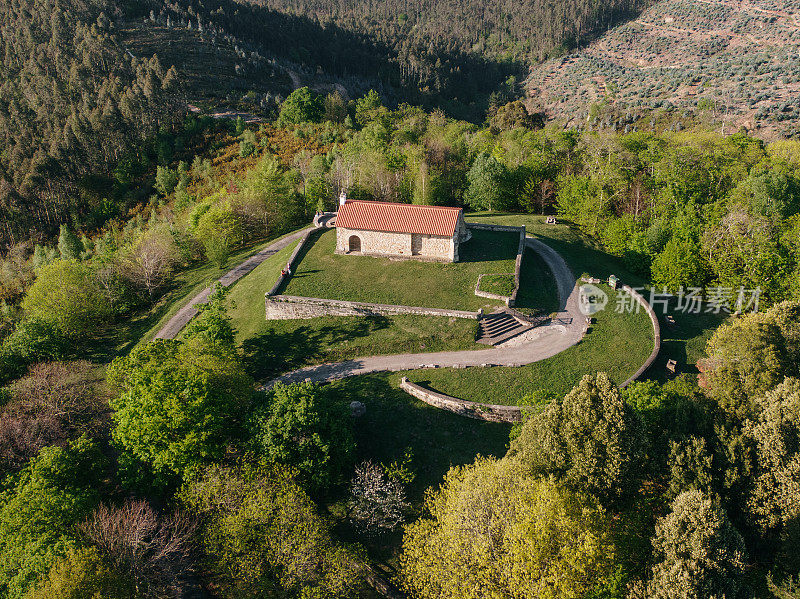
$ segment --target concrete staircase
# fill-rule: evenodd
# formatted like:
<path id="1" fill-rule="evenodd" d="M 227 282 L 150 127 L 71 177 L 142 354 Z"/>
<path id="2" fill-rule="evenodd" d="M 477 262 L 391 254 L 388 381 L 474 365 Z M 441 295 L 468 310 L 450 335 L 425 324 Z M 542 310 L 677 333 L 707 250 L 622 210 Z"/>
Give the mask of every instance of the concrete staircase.
<path id="1" fill-rule="evenodd" d="M 479 330 L 477 342 L 483 344 L 494 346 L 523 333 L 533 328 L 532 324 L 524 323 L 514 317 L 512 313 L 506 309 L 501 309 L 483 316 L 479 321 Z"/>

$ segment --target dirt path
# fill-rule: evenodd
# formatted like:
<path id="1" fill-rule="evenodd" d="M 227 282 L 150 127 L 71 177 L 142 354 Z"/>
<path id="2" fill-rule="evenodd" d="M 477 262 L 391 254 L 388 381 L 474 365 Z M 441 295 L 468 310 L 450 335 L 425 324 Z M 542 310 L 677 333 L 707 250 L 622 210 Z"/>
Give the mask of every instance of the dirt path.
<path id="1" fill-rule="evenodd" d="M 583 337 L 585 330 L 585 319 L 578 307 L 578 288 L 575 277 L 562 257 L 550 247 L 540 241 L 529 238 L 526 241 L 528 248 L 539 253 L 554 275 L 558 291 L 560 306 L 559 315 L 547 325 L 540 327 L 523 343 L 506 347 L 495 347 L 484 350 L 473 350 L 363 357 L 341 362 L 310 366 L 287 373 L 269 382 L 264 388 L 268 388 L 278 382 L 286 384 L 305 381 L 324 382 L 352 376 L 384 371 L 399 371 L 435 367 L 497 366 L 521 366 L 551 357 L 576 344 Z"/>
<path id="2" fill-rule="evenodd" d="M 227 288 L 253 270 L 267 258 L 297 240 L 313 227 L 308 227 L 275 241 L 234 268 L 229 271 L 217 281 Z M 189 303 L 178 311 L 159 331 L 155 336 L 156 339 L 174 339 L 198 312 L 196 305 L 206 303 L 212 289 L 211 285 L 191 299 Z"/>

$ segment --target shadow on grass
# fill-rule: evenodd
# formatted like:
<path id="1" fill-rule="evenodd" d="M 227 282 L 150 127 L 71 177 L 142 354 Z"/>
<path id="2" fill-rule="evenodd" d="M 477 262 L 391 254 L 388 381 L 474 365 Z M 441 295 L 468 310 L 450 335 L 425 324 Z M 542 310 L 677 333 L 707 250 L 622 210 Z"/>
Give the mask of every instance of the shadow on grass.
<path id="1" fill-rule="evenodd" d="M 366 414 L 359 419 L 355 428 L 357 447 L 357 461 L 370 460 L 388 465 L 394 461 L 402 462 L 406 450 L 410 448 L 412 455 L 411 468 L 416 476 L 409 489 L 411 500 L 416 503 L 421 501 L 426 488 L 439 484 L 450 467 L 472 462 L 477 454 L 501 457 L 506 453 L 510 426 L 471 419 L 432 407 L 414 398 L 395 386 L 396 375 L 378 374 L 354 377 L 334 382 L 326 387 L 326 392 L 338 402 L 360 401 L 366 405 Z"/>
<path id="2" fill-rule="evenodd" d="M 317 363 L 325 358 L 327 348 L 358 338 L 363 338 L 390 325 L 389 319 L 379 315 L 373 315 L 348 320 L 346 327 L 332 325 L 319 328 L 308 326 L 301 326 L 289 332 L 270 329 L 256 336 L 242 342 L 241 347 L 246 368 L 251 376 L 257 380 L 264 380 L 309 364 Z"/>
<path id="3" fill-rule="evenodd" d="M 459 263 L 496 261 L 515 259 L 519 244 L 519 234 L 510 232 L 473 230 L 471 239 L 459 246 Z"/>

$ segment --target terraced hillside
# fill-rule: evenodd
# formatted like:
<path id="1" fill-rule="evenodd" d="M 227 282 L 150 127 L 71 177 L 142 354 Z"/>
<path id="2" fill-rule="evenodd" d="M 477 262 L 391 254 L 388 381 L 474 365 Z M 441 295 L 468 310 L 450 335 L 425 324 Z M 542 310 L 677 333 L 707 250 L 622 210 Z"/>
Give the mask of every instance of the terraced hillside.
<path id="1" fill-rule="evenodd" d="M 643 110 L 657 109 L 661 114 L 647 116 L 651 124 L 662 119 L 677 128 L 682 115 L 694 114 L 722 124 L 762 131 L 767 136 L 777 132 L 792 135 L 800 118 L 800 0 L 663 0 L 646 10 L 636 19 L 613 29 L 582 51 L 532 67 L 527 87 L 531 103 L 554 117 L 563 117 L 577 125 L 592 122 L 620 129 L 642 127 L 638 117 Z"/>

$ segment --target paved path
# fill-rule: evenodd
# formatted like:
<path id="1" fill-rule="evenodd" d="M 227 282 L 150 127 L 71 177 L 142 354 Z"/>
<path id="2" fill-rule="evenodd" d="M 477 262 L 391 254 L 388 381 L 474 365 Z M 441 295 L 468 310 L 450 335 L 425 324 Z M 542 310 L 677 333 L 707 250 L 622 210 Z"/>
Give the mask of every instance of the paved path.
<path id="1" fill-rule="evenodd" d="M 300 238 L 313 227 L 308 227 L 280 239 L 267 246 L 225 274 L 217 281 L 227 288 L 253 270 L 267 258 Z M 180 332 L 198 312 L 196 305 L 206 303 L 213 286 L 209 286 L 190 300 L 188 304 L 180 309 L 159 331 L 155 336 L 156 339 L 174 339 Z"/>
<path id="2" fill-rule="evenodd" d="M 346 361 L 306 367 L 283 375 L 268 383 L 264 388 L 268 388 L 277 382 L 291 383 L 309 380 L 317 382 L 329 381 L 357 375 L 383 371 L 399 371 L 430 367 L 507 366 L 521 366 L 551 357 L 574 345 L 583 337 L 585 330 L 585 318 L 578 309 L 578 288 L 575 277 L 562 257 L 550 247 L 540 241 L 528 238 L 526 242 L 528 248 L 538 252 L 550 268 L 556 281 L 560 303 L 559 313 L 549 324 L 537 328 L 525 342 L 516 345 L 479 350 L 473 350 L 364 357 Z"/>

